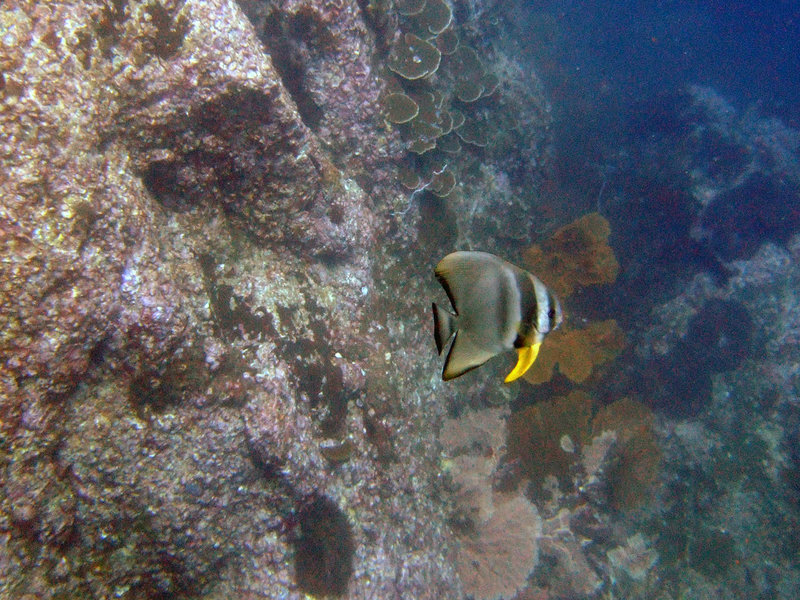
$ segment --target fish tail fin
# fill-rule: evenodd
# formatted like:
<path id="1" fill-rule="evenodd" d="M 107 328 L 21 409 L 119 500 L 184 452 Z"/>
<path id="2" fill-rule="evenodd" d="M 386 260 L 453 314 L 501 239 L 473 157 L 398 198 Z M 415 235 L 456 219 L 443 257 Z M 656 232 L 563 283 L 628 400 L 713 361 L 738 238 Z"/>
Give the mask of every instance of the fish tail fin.
<path id="1" fill-rule="evenodd" d="M 436 303 L 432 303 L 433 316 L 434 322 L 434 337 L 438 353 L 441 354 L 445 345 L 455 333 L 455 315 L 446 310 L 439 307 Z"/>

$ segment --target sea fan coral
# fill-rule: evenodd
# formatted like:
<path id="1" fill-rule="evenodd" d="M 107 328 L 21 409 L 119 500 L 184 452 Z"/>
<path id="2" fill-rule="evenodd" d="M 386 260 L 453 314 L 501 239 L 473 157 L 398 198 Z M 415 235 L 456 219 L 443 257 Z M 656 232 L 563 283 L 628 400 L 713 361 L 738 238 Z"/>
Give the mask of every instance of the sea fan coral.
<path id="1" fill-rule="evenodd" d="M 507 408 L 489 408 L 478 411 L 467 411 L 458 418 L 445 420 L 439 435 L 439 439 L 448 454 L 454 457 L 446 462 L 446 470 L 451 478 L 455 489 L 454 498 L 456 509 L 454 523 L 467 523 L 470 529 L 477 523 L 487 520 L 493 511 L 492 477 L 497 465 L 501 449 L 505 442 L 505 425 L 508 412 Z"/>
<path id="2" fill-rule="evenodd" d="M 491 408 L 486 410 L 465 412 L 460 418 L 447 420 L 441 430 L 440 441 L 454 458 L 447 461 L 449 474 L 455 488 L 454 498 L 456 511 L 451 520 L 459 546 L 454 563 L 465 590 L 475 600 L 509 599 L 520 589 L 538 562 L 538 539 L 541 533 L 541 520 L 535 506 L 517 491 L 509 494 L 493 490 L 492 481 L 505 438 L 505 418 L 508 413 L 507 408 Z"/>
<path id="3" fill-rule="evenodd" d="M 466 411 L 456 419 L 447 419 L 443 424 L 439 436 L 440 443 L 452 454 L 457 454 L 463 451 L 476 450 L 481 454 L 497 454 L 505 442 L 505 425 L 508 414 L 508 408 L 488 408 L 478 411 Z"/>
<path id="4" fill-rule="evenodd" d="M 540 402 L 512 415 L 508 423 L 508 454 L 513 459 L 519 459 L 524 474 L 528 476 L 536 488 L 540 491 L 547 477 L 552 475 L 558 479 L 563 489 L 567 489 L 570 468 L 576 459 L 576 449 L 588 440 L 592 410 L 592 398 L 584 392 L 575 391 L 565 397 L 559 397 L 552 401 Z"/>
<path id="5" fill-rule="evenodd" d="M 627 510 L 640 505 L 647 500 L 657 479 L 662 456 L 653 431 L 653 413 L 644 405 L 628 398 L 623 398 L 599 410 L 592 422 L 592 431 L 594 435 L 599 435 L 606 431 L 615 431 L 617 440 L 613 455 L 614 459 L 606 471 L 610 505 L 617 510 Z"/>
<path id="6" fill-rule="evenodd" d="M 593 399 L 585 392 L 575 391 L 565 397 L 538 403 L 512 415 L 508 424 L 508 456 L 519 461 L 524 475 L 530 478 L 535 492 L 543 493 L 548 478 L 555 477 L 562 492 L 570 491 L 573 485 L 574 466 L 582 459 L 583 483 L 589 483 L 586 494 L 590 493 L 597 504 L 608 505 L 617 510 L 628 510 L 639 505 L 648 498 L 658 477 L 661 454 L 653 430 L 653 414 L 646 406 L 627 397 L 603 407 L 592 417 Z"/>
<path id="7" fill-rule="evenodd" d="M 526 579 L 538 562 L 538 538 L 541 533 L 541 519 L 535 506 L 519 494 L 508 498 L 495 495 L 494 511 L 490 518 L 476 526 L 475 530 L 459 538 L 461 542 L 456 561 L 456 567 L 466 592 L 476 600 L 511 599 L 525 583 Z"/>
<path id="8" fill-rule="evenodd" d="M 543 345 L 537 361 L 524 377 L 530 384 L 538 384 L 550 381 L 557 363 L 561 373 L 575 383 L 582 383 L 589 377 L 596 366 L 611 361 L 622 351 L 626 343 L 625 335 L 614 319 L 593 323 L 583 329 L 572 329 L 565 327 L 550 334 Z"/>
<path id="9" fill-rule="evenodd" d="M 556 231 L 551 238 L 542 244 L 531 247 L 524 254 L 525 265 L 553 289 L 562 300 L 573 292 L 576 287 L 610 283 L 615 282 L 619 269 L 619 265 L 613 251 L 607 243 L 611 231 L 609 222 L 599 213 L 590 213 Z"/>

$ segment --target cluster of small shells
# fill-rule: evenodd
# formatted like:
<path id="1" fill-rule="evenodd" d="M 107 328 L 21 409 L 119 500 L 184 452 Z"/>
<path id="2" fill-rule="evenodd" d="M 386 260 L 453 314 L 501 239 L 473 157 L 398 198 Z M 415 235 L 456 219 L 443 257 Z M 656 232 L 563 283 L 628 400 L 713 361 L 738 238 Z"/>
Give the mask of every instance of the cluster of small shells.
<path id="1" fill-rule="evenodd" d="M 398 76 L 389 84 L 383 98 L 384 113 L 387 121 L 401 127 L 408 142 L 408 150 L 419 157 L 416 162 L 422 167 L 401 169 L 400 182 L 411 190 L 427 189 L 439 197 L 447 197 L 455 189 L 456 179 L 448 164 L 447 156 L 458 155 L 464 142 L 480 147 L 487 146 L 490 137 L 484 122 L 469 120 L 462 111 L 452 106 L 453 101 L 469 104 L 494 93 L 499 83 L 498 77 L 487 71 L 474 49 L 461 43 L 453 25 L 453 10 L 445 0 L 395 0 L 394 7 L 402 23 L 402 30 L 396 36 L 387 60 L 387 68 Z M 447 96 L 431 80 L 444 63 L 449 72 Z"/>

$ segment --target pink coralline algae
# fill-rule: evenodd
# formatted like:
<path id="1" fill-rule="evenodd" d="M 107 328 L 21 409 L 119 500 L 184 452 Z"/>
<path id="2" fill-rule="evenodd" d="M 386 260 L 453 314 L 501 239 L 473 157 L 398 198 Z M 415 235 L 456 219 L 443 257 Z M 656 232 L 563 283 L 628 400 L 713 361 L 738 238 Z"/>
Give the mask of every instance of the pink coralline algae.
<path id="1" fill-rule="evenodd" d="M 308 124 L 264 43 L 237 4 L 225 0 L 50 2 L 17 1 L 0 7 L 0 185 L 0 421 L 4 476 L 0 485 L 0 596 L 141 598 L 154 596 L 299 598 L 304 594 L 433 598 L 447 596 L 457 578 L 445 558 L 448 545 L 442 509 L 430 500 L 419 501 L 420 487 L 430 485 L 435 442 L 396 424 L 414 422 L 410 407 L 378 415 L 399 461 L 383 465 L 367 433 L 366 361 L 361 332 L 370 326 L 376 239 L 392 224 L 378 220 L 351 164 L 366 142 L 382 135 L 362 98 L 377 97 L 379 83 L 370 74 L 371 42 L 355 1 L 284 7 L 287 13 L 312 15 L 331 36 L 334 52 L 317 64 L 306 54 L 311 93 L 320 98 L 326 118 Z M 321 454 L 323 440 L 350 444 L 349 457 L 334 465 Z M 330 577 L 314 577 L 313 571 L 339 550 L 345 555 Z M 385 386 L 395 405 L 413 382 L 409 376 Z M 388 340 L 373 335 L 374 353 L 383 358 Z M 319 514 L 335 515 L 338 529 L 320 526 Z M 408 537 L 394 525 L 399 518 L 415 535 Z M 375 142 L 376 156 L 392 145 Z M 333 60 L 337 73 L 324 71 Z"/>
<path id="2" fill-rule="evenodd" d="M 0 6 L 0 463 L 0 597 L 172 598 L 451 598 L 463 592 L 453 558 L 458 544 L 447 525 L 446 489 L 434 430 L 457 395 L 431 380 L 419 299 L 428 294 L 414 220 L 392 212 L 408 198 L 391 176 L 403 144 L 379 114 L 383 54 L 357 0 L 267 2 L 218 0 L 12 0 Z M 536 508 L 519 494 L 492 496 L 478 537 L 465 538 L 462 549 L 474 548 L 489 560 L 506 560 L 485 546 L 520 509 L 536 524 Z M 534 532 L 525 538 L 529 554 L 510 587 L 519 588 L 535 562 Z"/>

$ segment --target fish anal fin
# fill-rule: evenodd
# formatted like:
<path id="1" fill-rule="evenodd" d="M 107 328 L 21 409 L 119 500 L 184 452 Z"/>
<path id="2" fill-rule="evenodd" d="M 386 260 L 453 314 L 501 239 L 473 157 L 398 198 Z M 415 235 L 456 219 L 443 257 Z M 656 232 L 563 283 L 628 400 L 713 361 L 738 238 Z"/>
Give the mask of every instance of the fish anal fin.
<path id="1" fill-rule="evenodd" d="M 462 375 L 468 371 L 480 366 L 486 362 L 496 354 L 485 350 L 472 343 L 468 336 L 462 335 L 457 331 L 445 362 L 442 377 L 446 381 L 453 379 Z"/>

